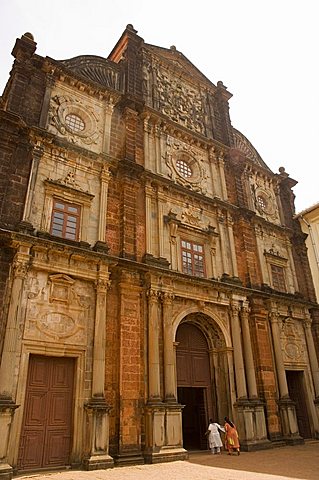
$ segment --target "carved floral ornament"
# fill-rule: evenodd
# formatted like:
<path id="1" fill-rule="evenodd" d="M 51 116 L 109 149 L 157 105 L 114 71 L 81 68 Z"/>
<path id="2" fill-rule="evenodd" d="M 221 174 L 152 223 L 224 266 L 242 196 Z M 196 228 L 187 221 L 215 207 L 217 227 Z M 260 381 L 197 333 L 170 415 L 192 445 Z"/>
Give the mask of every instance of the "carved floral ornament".
<path id="1" fill-rule="evenodd" d="M 201 155 L 190 146 L 177 141 L 169 137 L 167 139 L 167 152 L 165 158 L 166 164 L 168 168 L 168 175 L 173 181 L 194 191 L 204 194 L 207 192 L 207 175 L 205 167 L 203 165 L 203 159 Z"/>
<path id="2" fill-rule="evenodd" d="M 303 337 L 302 332 L 300 329 L 300 325 L 291 318 L 287 317 L 282 320 L 281 325 L 281 332 L 283 349 L 286 360 L 294 362 L 304 360 L 304 353 L 305 355 L 304 347 L 302 339 Z"/>
<path id="3" fill-rule="evenodd" d="M 73 143 L 82 143 L 88 145 L 96 144 L 99 136 L 102 134 L 102 129 L 98 127 L 99 120 L 95 114 L 93 108 L 88 105 L 85 105 L 78 99 L 67 96 L 61 96 L 55 95 L 51 100 L 49 111 L 48 123 L 57 129 L 59 133 L 65 137 L 69 141 Z"/>
<path id="4" fill-rule="evenodd" d="M 259 186 L 252 185 L 252 189 L 255 206 L 257 211 L 262 215 L 273 218 L 273 219 L 278 218 L 276 203 L 272 190 Z"/>
<path id="5" fill-rule="evenodd" d="M 172 120 L 187 128 L 201 134 L 205 134 L 205 128 L 203 120 L 205 117 L 205 112 L 204 103 L 202 98 L 198 91 L 189 85 L 183 80 L 172 75 L 167 71 L 162 68 L 159 68 L 153 67 L 156 71 L 156 82 L 157 80 L 155 99 L 156 106 L 163 114 L 168 116 Z M 144 68 L 144 81 L 145 85 L 149 81 L 148 76 L 148 70 Z M 144 87 L 147 91 L 148 86 Z"/>

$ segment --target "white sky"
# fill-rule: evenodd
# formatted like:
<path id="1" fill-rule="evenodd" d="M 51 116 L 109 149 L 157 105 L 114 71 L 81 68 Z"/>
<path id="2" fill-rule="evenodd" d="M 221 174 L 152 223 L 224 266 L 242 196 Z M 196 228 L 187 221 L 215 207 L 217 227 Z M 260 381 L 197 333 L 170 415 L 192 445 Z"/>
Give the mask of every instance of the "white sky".
<path id="1" fill-rule="evenodd" d="M 231 123 L 250 140 L 268 166 L 277 174 L 279 166 L 284 166 L 290 176 L 300 183 L 294 188 L 297 212 L 319 202 L 318 169 L 316 146 L 318 136 L 319 78 L 318 58 L 319 38 L 318 14 L 319 6 L 317 0 L 160 0 L 156 2 L 147 0 L 0 0 L 0 93 L 5 86 L 13 60 L 11 53 L 16 39 L 26 32 L 32 32 L 37 43 L 37 54 L 58 59 L 65 59 L 84 54 L 107 56 L 128 24 L 132 24 L 145 42 L 167 48 L 173 45 L 180 51 L 215 84 L 221 79 L 233 96 L 230 102 Z"/>

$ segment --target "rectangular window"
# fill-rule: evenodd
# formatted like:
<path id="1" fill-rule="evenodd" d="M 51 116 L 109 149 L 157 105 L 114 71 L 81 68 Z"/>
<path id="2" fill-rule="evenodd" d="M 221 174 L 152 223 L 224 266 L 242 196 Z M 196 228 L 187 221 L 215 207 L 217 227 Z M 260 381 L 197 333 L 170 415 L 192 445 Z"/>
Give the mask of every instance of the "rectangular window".
<path id="1" fill-rule="evenodd" d="M 203 245 L 197 244 L 189 241 L 181 240 L 182 263 L 182 267 L 183 273 L 201 277 L 205 276 L 204 250 Z"/>
<path id="2" fill-rule="evenodd" d="M 286 290 L 285 279 L 284 272 L 284 268 L 280 266 L 272 264 L 271 265 L 272 283 L 272 287 L 276 290 L 283 292 L 287 291 Z"/>
<path id="3" fill-rule="evenodd" d="M 80 206 L 64 202 L 64 201 L 53 199 L 53 205 L 52 216 L 50 233 L 55 236 L 67 239 L 74 240 L 78 240 L 79 234 L 80 213 L 81 209 Z"/>

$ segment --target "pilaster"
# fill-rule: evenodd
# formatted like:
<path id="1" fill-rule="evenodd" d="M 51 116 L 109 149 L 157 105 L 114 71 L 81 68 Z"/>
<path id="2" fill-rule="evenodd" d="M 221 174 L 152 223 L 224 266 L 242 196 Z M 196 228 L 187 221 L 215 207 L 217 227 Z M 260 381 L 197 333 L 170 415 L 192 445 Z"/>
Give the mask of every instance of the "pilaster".
<path id="1" fill-rule="evenodd" d="M 20 406 L 16 404 L 16 376 L 15 371 L 17 362 L 17 358 L 20 353 L 21 347 L 21 303 L 24 281 L 27 275 L 30 259 L 30 246 L 26 244 L 21 243 L 15 256 L 12 268 L 13 276 L 8 314 L 0 370 L 0 436 L 1 440 L 0 445 L 0 478 L 7 480 L 12 478 L 13 471 L 12 467 L 8 462 L 8 445 L 13 418 L 15 410 Z"/>
<path id="2" fill-rule="evenodd" d="M 96 282 L 96 303 L 93 354 L 92 396 L 91 401 L 86 404 L 85 407 L 87 414 L 87 435 L 89 451 L 88 457 L 83 461 L 84 467 L 88 470 L 92 470 L 113 467 L 113 459 L 109 455 L 109 414 L 110 408 L 107 404 L 105 398 L 105 354 L 106 344 L 105 340 L 106 330 L 106 304 L 107 290 L 110 285 L 108 269 L 106 265 L 101 264 L 98 278 Z"/>
<path id="3" fill-rule="evenodd" d="M 232 318 L 231 322 L 232 334 L 234 353 L 234 358 L 235 374 L 236 382 L 237 398 L 240 399 L 247 398 L 247 393 L 246 384 L 244 363 L 243 356 L 241 335 L 240 328 L 240 321 L 239 317 L 240 307 L 239 302 L 233 301 L 231 306 Z"/>

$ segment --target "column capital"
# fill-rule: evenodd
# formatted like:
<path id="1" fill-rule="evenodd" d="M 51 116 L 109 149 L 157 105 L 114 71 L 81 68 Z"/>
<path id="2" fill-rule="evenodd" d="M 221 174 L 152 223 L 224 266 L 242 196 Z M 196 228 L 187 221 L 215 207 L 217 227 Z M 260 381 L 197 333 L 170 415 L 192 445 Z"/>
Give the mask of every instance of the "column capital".
<path id="1" fill-rule="evenodd" d="M 100 175 L 101 179 L 104 183 L 108 183 L 111 177 L 111 173 L 108 165 L 104 164 L 103 164 Z"/>
<path id="2" fill-rule="evenodd" d="M 280 315 L 278 311 L 274 310 L 273 310 L 269 312 L 269 318 L 272 324 L 277 323 L 277 324 L 279 323 L 279 319 Z"/>
<path id="3" fill-rule="evenodd" d="M 13 267 L 14 277 L 24 279 L 27 275 L 30 264 L 30 259 L 28 258 L 23 257 L 21 258 L 18 253 L 18 256 L 14 259 L 13 263 Z"/>
<path id="4" fill-rule="evenodd" d="M 148 299 L 152 302 L 156 302 L 160 299 L 161 293 L 159 290 L 153 288 L 149 288 L 147 292 L 146 293 Z"/>
<path id="5" fill-rule="evenodd" d="M 171 305 L 175 298 L 175 294 L 171 292 L 162 292 L 161 294 L 161 298 L 164 305 Z"/>
<path id="6" fill-rule="evenodd" d="M 251 308 L 248 302 L 244 302 L 242 303 L 241 312 L 243 316 L 245 316 L 249 315 L 251 311 Z"/>
<path id="7" fill-rule="evenodd" d="M 231 310 L 233 314 L 238 316 L 241 311 L 241 306 L 239 302 L 237 301 L 232 300 L 230 304 Z"/>

